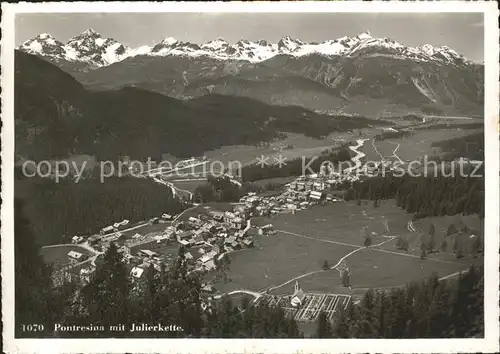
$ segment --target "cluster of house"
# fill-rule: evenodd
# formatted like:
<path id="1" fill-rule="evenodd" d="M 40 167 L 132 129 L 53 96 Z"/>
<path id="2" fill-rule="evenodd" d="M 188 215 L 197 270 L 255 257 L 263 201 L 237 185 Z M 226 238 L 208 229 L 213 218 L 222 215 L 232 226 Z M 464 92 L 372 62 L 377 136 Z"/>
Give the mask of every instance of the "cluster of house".
<path id="1" fill-rule="evenodd" d="M 193 265 L 195 270 L 201 271 L 205 270 L 209 271 L 215 268 L 215 261 L 217 257 L 222 257 L 224 253 L 230 252 L 247 247 L 253 247 L 253 239 L 248 233 L 250 226 L 249 218 L 250 214 L 241 209 L 223 212 L 211 210 L 199 214 L 198 217 L 190 217 L 187 221 L 179 222 L 176 226 L 177 230 L 176 237 L 179 243 L 187 247 L 199 246 L 198 252 L 201 256 L 195 260 L 193 256 Z"/>
<path id="2" fill-rule="evenodd" d="M 252 237 L 247 234 L 250 225 L 243 217 L 231 212 L 208 211 L 196 217 L 190 217 L 187 221 L 182 221 L 168 227 L 161 233 L 155 236 L 156 242 L 161 243 L 171 240 L 175 240 L 186 248 L 184 255 L 189 271 L 195 271 L 204 272 L 214 270 L 216 266 L 216 262 L 221 260 L 226 253 L 245 247 L 253 247 Z M 135 280 L 144 279 L 144 275 L 149 271 L 151 266 L 159 272 L 164 264 L 167 268 L 166 257 L 150 249 L 141 249 L 134 256 L 130 252 L 130 248 L 124 245 L 118 249 L 123 255 L 123 261 L 129 265 L 131 278 Z"/>
<path id="3" fill-rule="evenodd" d="M 97 235 L 90 236 L 88 240 L 90 242 L 100 242 L 107 243 L 115 241 L 121 237 L 122 235 L 121 231 L 125 229 L 129 223 L 129 220 L 126 219 L 122 221 L 114 223 L 101 229 L 99 234 Z M 72 240 L 73 243 L 80 243 L 84 239 L 78 236 L 74 236 Z"/>
<path id="4" fill-rule="evenodd" d="M 258 196 L 254 193 L 250 193 L 240 199 L 240 208 L 252 210 L 252 214 L 260 216 L 268 216 L 286 213 L 294 213 L 298 210 L 304 210 L 316 204 L 328 202 L 335 202 L 343 198 L 344 192 L 340 191 L 336 191 L 332 188 L 338 184 L 339 180 L 333 178 L 316 175 L 300 177 L 286 186 L 285 191 L 276 196 Z"/>
<path id="5" fill-rule="evenodd" d="M 123 256 L 122 260 L 128 267 L 132 280 L 144 279 L 151 266 L 159 272 L 163 265 L 168 266 L 168 260 L 174 255 L 165 255 L 155 251 L 151 244 L 160 247 L 169 242 L 177 242 L 185 247 L 187 251 L 183 255 L 187 262 L 189 271 L 210 271 L 215 269 L 217 261 L 222 259 L 226 253 L 243 248 L 253 246 L 253 239 L 248 233 L 250 226 L 249 218 L 250 214 L 240 207 L 235 210 L 223 212 L 210 210 L 200 213 L 197 217 L 193 216 L 184 221 L 176 222 L 166 227 L 163 231 L 155 233 L 151 236 L 145 236 L 137 233 L 121 245 L 118 250 Z M 102 252 L 106 251 L 109 244 L 108 239 L 102 236 L 109 235 L 106 230 L 103 234 L 98 235 L 99 241 L 93 246 Z M 150 224 L 160 223 L 165 220 L 171 220 L 172 216 L 165 214 L 158 218 L 151 218 Z M 90 267 L 80 270 L 82 280 L 87 280 L 94 269 Z M 131 253 L 131 248 L 148 242 L 147 248 Z"/>

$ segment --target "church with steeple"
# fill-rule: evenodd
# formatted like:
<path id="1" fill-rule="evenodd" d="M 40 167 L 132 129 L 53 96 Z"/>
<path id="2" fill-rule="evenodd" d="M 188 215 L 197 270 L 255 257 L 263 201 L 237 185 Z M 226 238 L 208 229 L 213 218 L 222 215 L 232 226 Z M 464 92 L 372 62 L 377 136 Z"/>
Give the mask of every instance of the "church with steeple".
<path id="1" fill-rule="evenodd" d="M 291 298 L 291 305 L 294 307 L 299 307 L 302 305 L 305 295 L 304 291 L 301 289 L 299 284 L 297 280 L 294 287 L 294 292 Z"/>

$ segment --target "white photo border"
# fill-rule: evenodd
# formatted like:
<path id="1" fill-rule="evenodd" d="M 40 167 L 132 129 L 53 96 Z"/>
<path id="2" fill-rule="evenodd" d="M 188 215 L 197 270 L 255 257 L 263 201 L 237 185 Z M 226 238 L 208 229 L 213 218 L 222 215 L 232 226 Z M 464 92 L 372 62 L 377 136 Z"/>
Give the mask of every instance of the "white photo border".
<path id="1" fill-rule="evenodd" d="M 2 4 L 1 39 L 2 130 L 1 134 L 2 182 L 1 234 L 2 274 L 2 301 L 3 341 L 6 353 L 57 353 L 84 352 L 117 353 L 130 352 L 134 353 L 199 352 L 207 353 L 236 352 L 283 353 L 298 352 L 335 352 L 420 353 L 499 352 L 499 201 L 500 197 L 499 182 L 499 51 L 498 10 L 496 2 L 465 2 L 461 1 L 421 2 L 366 2 L 356 1 L 334 2 L 314 2 L 170 2 L 161 3 L 147 2 L 114 2 L 32 3 Z M 484 13 L 485 95 L 485 164 L 486 168 L 485 233 L 485 338 L 463 339 L 234 339 L 14 339 L 14 332 L 14 186 L 14 46 L 14 18 L 17 13 L 65 13 L 70 12 L 90 13 L 109 12 L 135 13 L 142 12 L 264 12 L 357 12 L 364 13 L 375 12 Z"/>

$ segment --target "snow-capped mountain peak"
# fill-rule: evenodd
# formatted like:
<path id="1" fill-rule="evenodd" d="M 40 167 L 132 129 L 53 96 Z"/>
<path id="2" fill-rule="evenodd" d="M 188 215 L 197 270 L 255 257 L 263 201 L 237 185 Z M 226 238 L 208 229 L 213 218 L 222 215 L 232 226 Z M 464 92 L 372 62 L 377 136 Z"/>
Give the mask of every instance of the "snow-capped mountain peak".
<path id="1" fill-rule="evenodd" d="M 41 33 L 36 37 L 42 40 L 44 40 L 51 44 L 55 44 L 55 38 L 53 36 L 48 33 Z"/>
<path id="2" fill-rule="evenodd" d="M 294 39 L 289 36 L 284 36 L 278 43 L 278 49 L 281 50 L 285 52 L 292 52 L 298 49 L 303 45 L 306 44 L 301 41 L 297 39 Z"/>
<path id="3" fill-rule="evenodd" d="M 69 39 L 66 44 L 56 40 L 53 36 L 47 33 L 43 33 L 32 39 L 25 42 L 18 48 L 29 53 L 52 58 L 56 61 L 64 60 L 69 61 L 83 62 L 95 67 L 104 66 L 122 60 L 128 56 L 130 49 L 125 47 L 120 43 L 113 39 L 104 37 L 90 28 Z"/>
<path id="4" fill-rule="evenodd" d="M 160 42 L 166 45 L 170 45 L 170 46 L 178 42 L 178 40 L 172 37 L 168 37 L 166 38 Z"/>
<path id="5" fill-rule="evenodd" d="M 274 44 L 264 40 L 253 41 L 242 39 L 232 45 L 219 38 L 200 45 L 188 42 L 183 42 L 171 37 L 166 37 L 154 46 L 141 46 L 135 49 L 130 49 L 113 39 L 104 37 L 93 29 L 89 28 L 71 39 L 65 44 L 58 41 L 48 33 L 43 33 L 34 38 L 23 43 L 18 49 L 34 54 L 58 60 L 64 60 L 88 63 L 93 66 L 105 66 L 121 60 L 139 55 L 163 56 L 208 57 L 218 60 L 227 60 L 255 62 L 263 61 L 278 55 L 288 55 L 296 57 L 311 55 L 319 55 L 329 57 L 382 56 L 420 61 L 432 61 L 442 63 L 470 63 L 464 57 L 446 46 L 434 46 L 427 44 L 416 47 L 406 46 L 388 38 L 375 38 L 367 31 L 352 37 L 347 36 L 318 43 L 307 43 L 289 36 L 284 37 Z"/>
<path id="6" fill-rule="evenodd" d="M 362 33 L 358 35 L 357 34 L 357 38 L 362 39 L 371 39 L 372 37 L 369 31 L 366 31 Z"/>
<path id="7" fill-rule="evenodd" d="M 108 65 L 121 60 L 128 56 L 129 47 L 127 48 L 112 38 L 106 38 L 94 30 L 90 28 L 72 38 L 66 43 L 65 48 L 67 56 L 72 60 L 76 60 L 90 63 L 97 66 L 101 66 Z"/>
<path id="8" fill-rule="evenodd" d="M 62 48 L 63 44 L 55 39 L 53 36 L 48 33 L 42 33 L 34 38 L 26 41 L 22 44 L 20 48 L 29 53 L 37 55 L 48 55 L 55 56 L 59 55 L 63 52 Z"/>
<path id="9" fill-rule="evenodd" d="M 218 38 L 218 39 L 210 41 L 206 43 L 201 45 L 201 48 L 206 49 L 217 50 L 224 49 L 228 46 L 228 42 L 225 41 L 225 40 Z"/>
<path id="10" fill-rule="evenodd" d="M 95 29 L 89 28 L 87 29 L 80 34 L 83 35 L 90 36 L 95 35 L 99 35 L 99 36 L 101 35 L 94 30 Z"/>

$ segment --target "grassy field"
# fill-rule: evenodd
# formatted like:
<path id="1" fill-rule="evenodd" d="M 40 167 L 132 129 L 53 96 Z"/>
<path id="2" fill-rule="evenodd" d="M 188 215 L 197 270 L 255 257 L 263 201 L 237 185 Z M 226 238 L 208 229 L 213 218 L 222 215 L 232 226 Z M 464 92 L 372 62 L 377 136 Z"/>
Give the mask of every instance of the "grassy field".
<path id="1" fill-rule="evenodd" d="M 252 220 L 253 225 L 273 224 L 278 233 L 272 236 L 256 236 L 254 248 L 233 254 L 229 274 L 232 281 L 225 284 L 221 282 L 214 284 L 221 292 L 237 289 L 248 289 L 258 292 L 271 287 L 271 294 L 284 294 L 292 292 L 296 276 L 305 292 L 333 292 L 350 294 L 354 291 L 372 287 L 386 287 L 402 285 L 410 281 L 421 279 L 435 273 L 442 277 L 466 269 L 470 263 L 481 264 L 482 258 L 465 257 L 458 260 L 450 253 L 431 254 L 424 260 L 420 260 L 419 235 L 407 229 L 412 217 L 396 206 L 394 201 L 384 201 L 376 208 L 370 203 L 359 206 L 354 202 L 341 202 L 317 207 L 292 214 L 282 215 L 271 218 L 260 217 Z M 336 265 L 342 258 L 350 254 L 344 261 L 351 273 L 353 290 L 340 286 L 340 273 L 336 270 L 323 271 L 322 266 L 325 259 L 331 267 Z M 416 249 L 407 253 L 395 248 L 396 238 L 400 234 L 412 240 L 412 244 Z M 364 237 L 362 231 L 363 226 L 372 234 L 372 249 L 363 248 Z"/>
<path id="2" fill-rule="evenodd" d="M 363 245 L 364 238 L 360 230 L 366 226 L 369 232 L 381 234 L 387 231 L 385 224 L 387 222 L 392 232 L 398 230 L 407 232 L 406 225 L 410 217 L 391 202 L 382 203 L 380 207 L 374 209 L 371 204 L 358 206 L 353 202 L 346 203 L 340 202 L 301 211 L 294 215 L 282 215 L 272 218 L 261 217 L 252 220 L 252 225 L 259 225 L 272 223 L 276 229 L 285 231 L 273 236 L 255 237 L 256 248 L 233 255 L 230 270 L 230 277 L 234 282 L 218 286 L 223 290 L 246 288 L 254 290 L 259 290 L 267 287 L 279 285 L 294 277 L 311 272 L 320 271 L 325 260 L 331 265 L 335 265 L 344 255 Z M 311 287 L 308 291 L 320 291 L 325 289 L 320 283 L 317 287 Z M 385 238 L 374 236 L 373 243 L 382 242 Z M 293 283 L 276 290 L 277 293 L 292 287 Z"/>
<path id="3" fill-rule="evenodd" d="M 84 247 L 78 245 L 57 245 L 59 246 L 41 248 L 41 254 L 46 264 L 63 265 L 71 263 L 67 254 L 71 251 L 75 251 L 83 254 L 88 256 L 92 253 Z"/>
<path id="4" fill-rule="evenodd" d="M 396 154 L 403 160 L 413 160 L 425 155 L 431 156 L 440 154 L 440 150 L 431 146 L 432 143 L 449 139 L 461 137 L 482 130 L 478 129 L 447 128 L 449 129 L 421 130 L 410 136 L 400 139 L 392 139 L 387 141 L 401 144 Z M 377 142 L 375 146 L 379 147 L 379 142 Z"/>
<path id="5" fill-rule="evenodd" d="M 282 215 L 272 218 L 261 217 L 256 219 L 255 223 L 259 222 L 265 224 L 272 223 L 276 229 L 279 229 L 305 235 L 318 239 L 323 239 L 357 245 L 363 245 L 364 237 L 361 232 L 363 227 L 367 227 L 369 232 L 392 234 L 408 232 L 406 228 L 407 223 L 411 220 L 411 216 L 396 206 L 394 201 L 391 200 L 387 201 L 382 201 L 379 207 L 373 209 L 373 203 L 363 201 L 359 207 L 355 202 L 339 202 L 316 207 L 298 212 L 294 215 L 290 214 Z M 387 223 L 390 231 L 387 231 L 386 224 Z"/>
<path id="6" fill-rule="evenodd" d="M 388 139 L 373 141 L 366 141 L 361 149 L 366 154 L 365 161 L 380 161 L 380 154 L 385 158 L 393 160 L 398 160 L 392 156 L 395 150 L 397 156 L 402 160 L 418 160 L 425 155 L 432 156 L 440 155 L 441 152 L 439 148 L 430 146 L 433 143 L 449 139 L 462 137 L 482 130 L 471 124 L 472 129 L 467 129 L 463 127 L 458 127 L 454 128 L 453 125 L 459 124 L 455 122 L 445 129 L 441 128 L 433 129 L 431 124 L 425 128 L 427 129 L 415 130 L 413 134 L 405 137 Z M 437 124 L 437 121 L 432 124 Z M 368 139 L 371 136 L 367 135 Z"/>
<path id="7" fill-rule="evenodd" d="M 354 248 L 349 246 L 312 242 L 306 239 L 296 238 L 281 234 L 270 236 L 261 236 L 254 239 L 255 247 L 232 254 L 229 275 L 232 281 L 226 284 L 220 282 L 215 284 L 218 290 L 225 291 L 236 289 L 250 289 L 256 291 L 283 283 L 296 276 L 315 271 L 320 271 L 324 260 L 328 259 L 332 261 L 340 258 Z"/>
<path id="8" fill-rule="evenodd" d="M 352 132 L 332 133 L 324 139 L 317 139 L 298 134 L 287 133 L 287 138 L 270 143 L 269 146 L 246 146 L 242 145 L 234 146 L 228 146 L 215 150 L 205 152 L 207 159 L 221 161 L 226 167 L 230 161 L 238 161 L 243 165 L 257 163 L 256 159 L 262 155 L 272 158 L 280 154 L 284 157 L 289 160 L 296 158 L 318 156 L 325 150 L 337 147 L 342 144 L 359 138 L 360 129 Z M 373 134 L 381 131 L 378 129 L 363 129 L 361 134 Z"/>
<path id="9" fill-rule="evenodd" d="M 371 249 L 364 249 L 350 256 L 346 261 L 350 272 L 350 280 L 352 288 L 363 288 L 390 287 L 403 285 L 411 281 L 415 281 L 423 279 L 435 273 L 439 276 L 444 276 L 467 269 L 467 266 L 460 262 L 445 262 L 433 259 L 420 260 L 417 256 L 416 258 L 376 251 Z"/>

